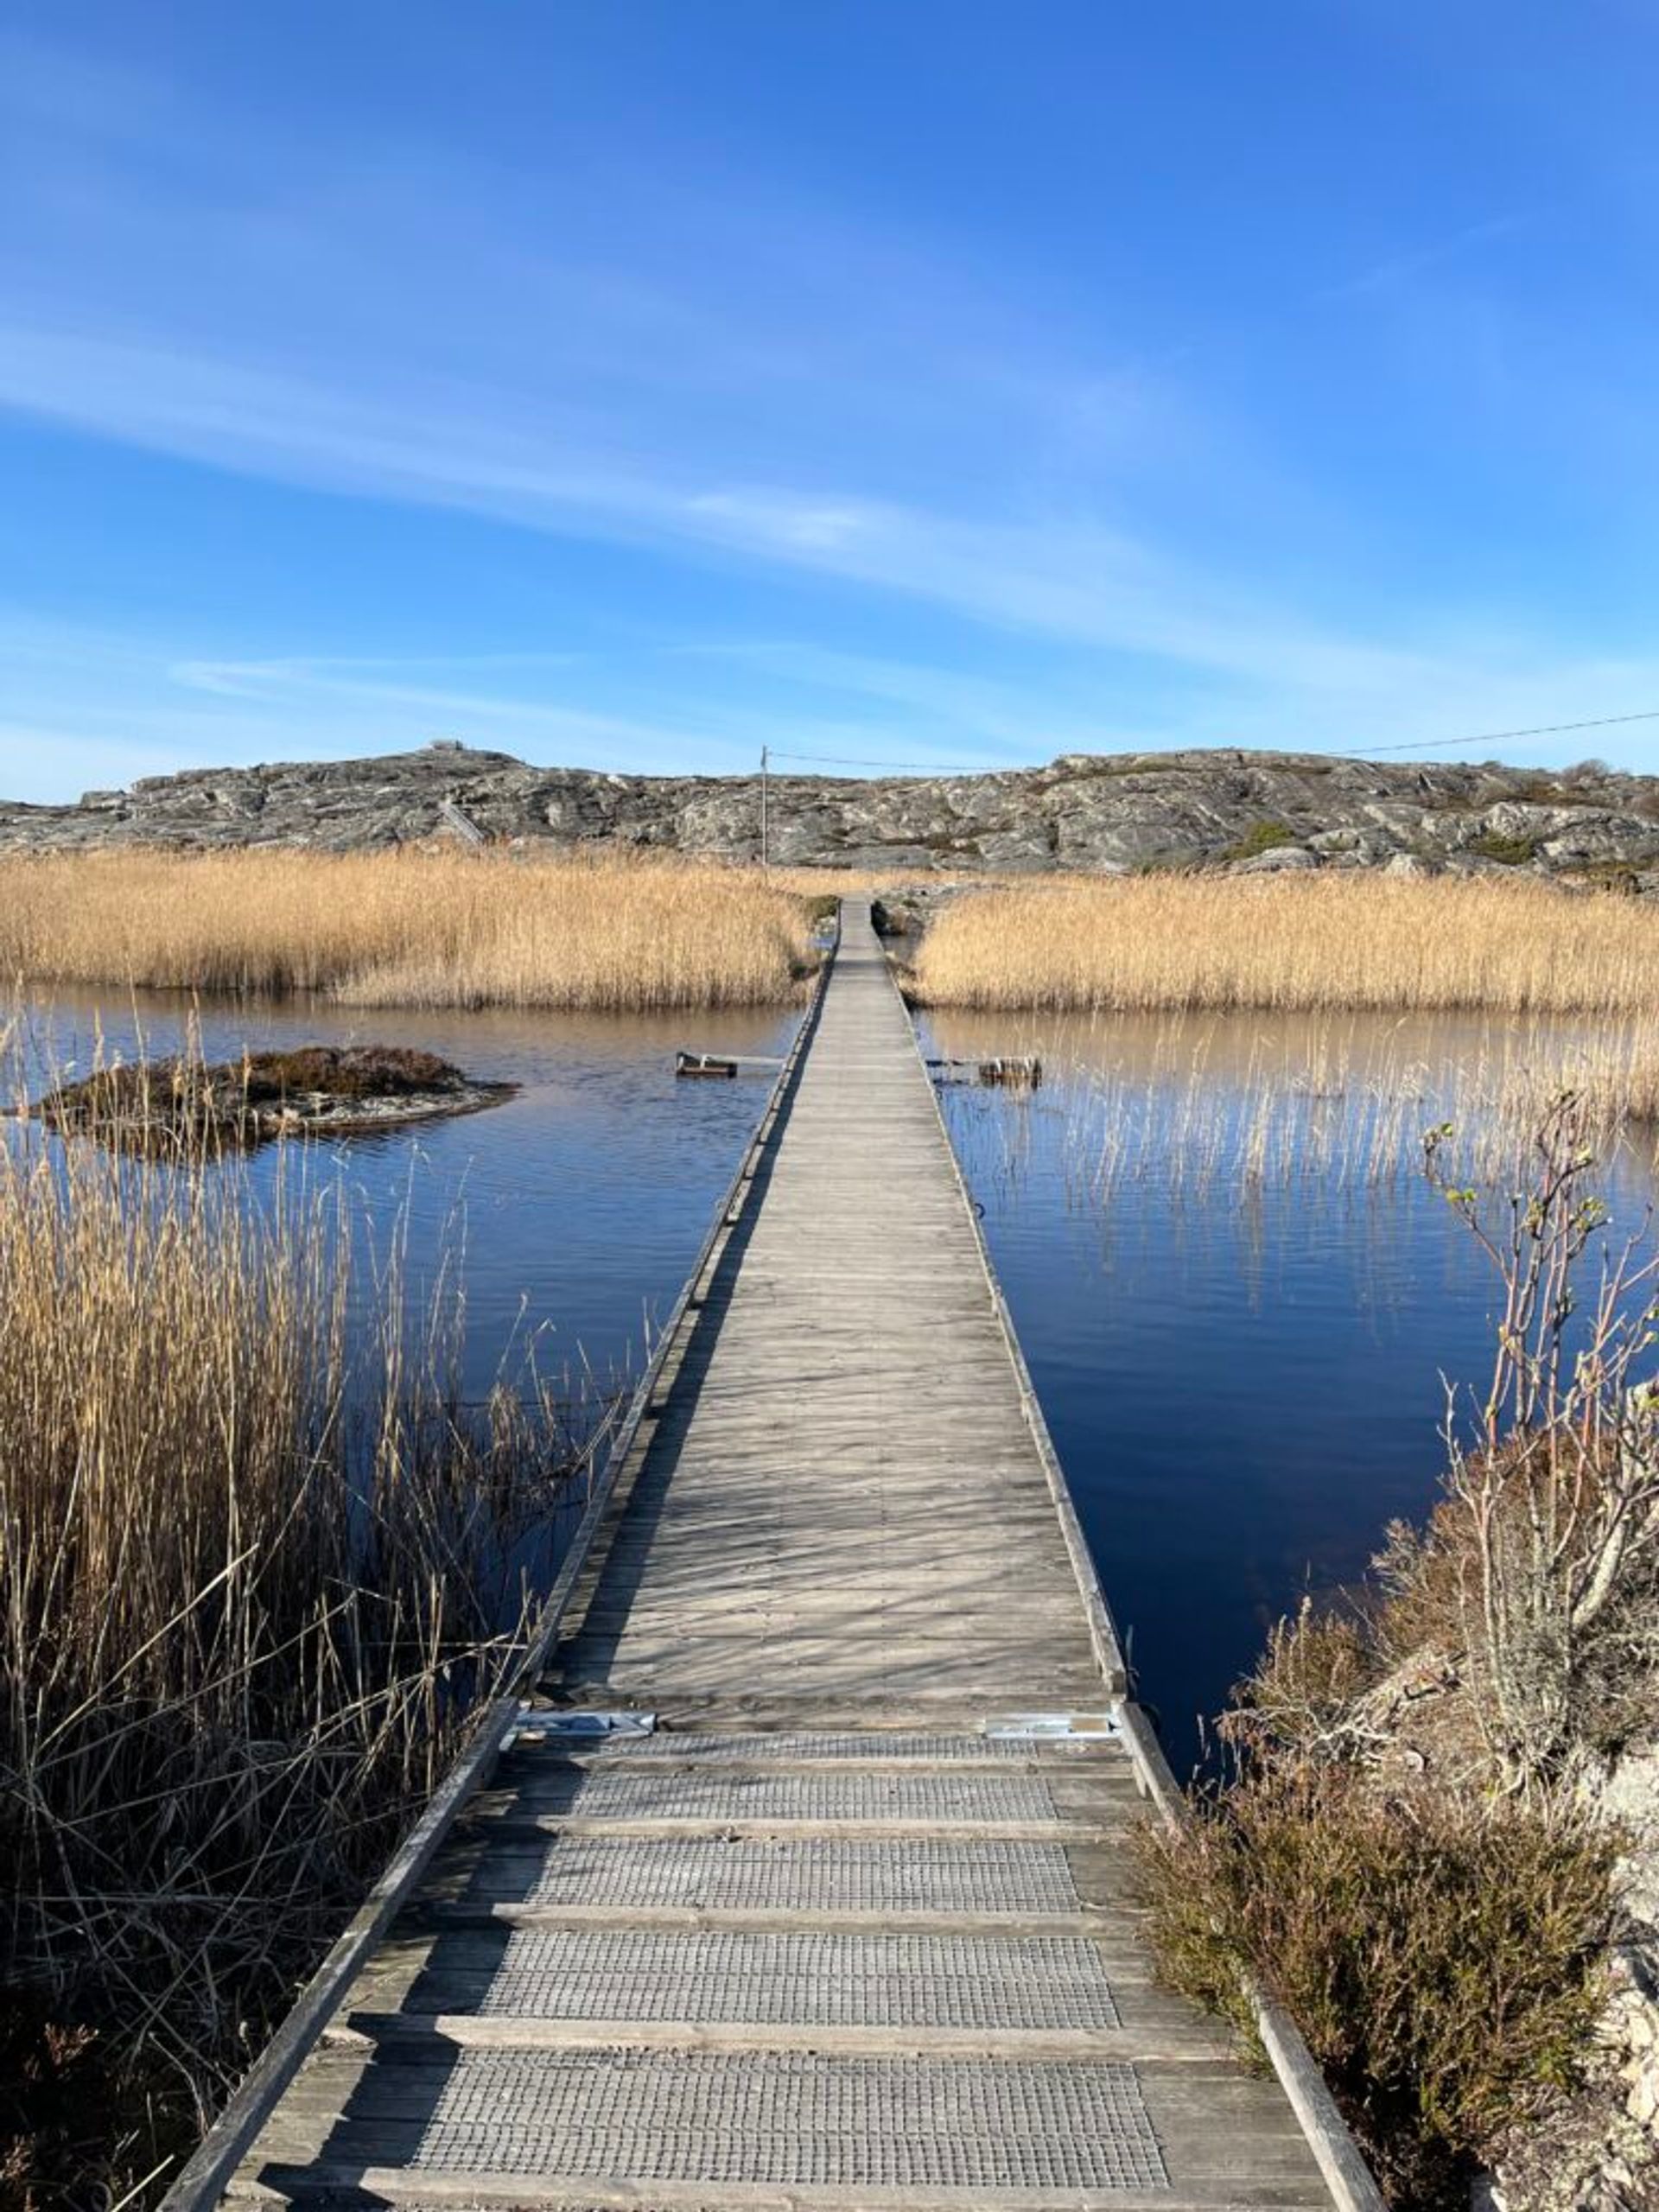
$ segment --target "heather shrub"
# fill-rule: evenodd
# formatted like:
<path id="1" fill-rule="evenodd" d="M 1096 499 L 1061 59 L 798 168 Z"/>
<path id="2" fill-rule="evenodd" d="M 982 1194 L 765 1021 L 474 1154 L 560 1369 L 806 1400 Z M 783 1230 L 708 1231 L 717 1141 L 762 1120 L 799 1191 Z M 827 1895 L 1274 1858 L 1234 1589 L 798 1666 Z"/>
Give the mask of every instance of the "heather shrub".
<path id="1" fill-rule="evenodd" d="M 1251 1761 L 1180 1830 L 1144 1829 L 1138 1849 L 1151 1938 L 1162 1976 L 1250 2035 L 1254 2027 L 1239 1974 L 1243 1967 L 1283 2003 L 1304 2034 L 1392 2202 L 1404 2212 L 1465 2204 L 1469 2177 L 1515 2130 L 1578 2077 L 1604 1998 L 1603 1961 L 1612 1924 L 1609 1888 L 1617 1840 L 1554 1807 L 1461 1802 L 1428 1792 L 1384 1794 L 1355 1765 L 1299 1760 L 1284 1765 Z"/>

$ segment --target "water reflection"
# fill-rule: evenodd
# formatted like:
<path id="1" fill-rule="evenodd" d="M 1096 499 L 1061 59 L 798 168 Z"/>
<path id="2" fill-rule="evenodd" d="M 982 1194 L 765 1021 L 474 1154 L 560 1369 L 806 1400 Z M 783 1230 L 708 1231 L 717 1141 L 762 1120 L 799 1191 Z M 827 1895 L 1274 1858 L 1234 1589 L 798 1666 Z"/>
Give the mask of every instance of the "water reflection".
<path id="1" fill-rule="evenodd" d="M 35 1096 L 59 1073 L 86 1073 L 98 1051 L 161 1057 L 183 1049 L 194 1028 L 209 1060 L 308 1042 L 407 1045 L 437 1052 L 476 1077 L 518 1084 L 518 1095 L 488 1112 L 396 1130 L 265 1148 L 242 1169 L 262 1198 L 298 1168 L 312 1184 L 342 1182 L 360 1234 L 382 1260 L 394 1227 L 404 1253 L 404 1296 L 412 1313 L 424 1311 L 441 1262 L 450 1262 L 466 1306 L 465 1387 L 468 1396 L 484 1396 L 506 1356 L 531 1344 L 543 1375 L 609 1374 L 638 1359 L 649 1332 L 671 1306 L 765 1098 L 765 1072 L 725 1083 L 676 1083 L 672 1055 L 682 1046 L 765 1056 L 784 1052 L 799 1016 L 794 1010 L 652 1015 L 342 1009 L 330 1005 L 189 1003 L 170 994 L 127 996 L 60 989 L 19 1008 L 16 1075 Z M 360 1264 L 353 1279 L 365 1323 L 379 1268 Z"/>
<path id="2" fill-rule="evenodd" d="M 1360 1574 L 1391 1517 L 1424 1513 L 1442 1463 L 1446 1385 L 1482 1378 L 1489 1367 L 1494 1281 L 1489 1267 L 1421 1176 L 1419 1133 L 1433 1121 L 1461 1111 L 1478 1141 L 1477 1101 L 1498 1096 L 1500 1071 L 1567 1062 L 1591 1037 L 1465 1020 L 1117 1020 L 1095 1022 L 938 1015 L 927 1024 L 930 1052 L 972 1058 L 999 1051 L 1040 1053 L 1046 1081 L 1033 1096 L 950 1086 L 941 1096 L 1091 1548 L 1180 1771 L 1198 1755 L 1197 1716 L 1213 1713 L 1258 1649 L 1265 1624 L 1301 1594 Z M 1330 1147 L 1317 1174 L 1295 1149 L 1250 1154 L 1270 1070 L 1323 1117 Z M 1616 1230 L 1639 1225 L 1654 1195 L 1651 1160 L 1626 1147 L 1608 1173 Z M 1377 1148 L 1393 1141 L 1394 1172 L 1380 1173 Z"/>

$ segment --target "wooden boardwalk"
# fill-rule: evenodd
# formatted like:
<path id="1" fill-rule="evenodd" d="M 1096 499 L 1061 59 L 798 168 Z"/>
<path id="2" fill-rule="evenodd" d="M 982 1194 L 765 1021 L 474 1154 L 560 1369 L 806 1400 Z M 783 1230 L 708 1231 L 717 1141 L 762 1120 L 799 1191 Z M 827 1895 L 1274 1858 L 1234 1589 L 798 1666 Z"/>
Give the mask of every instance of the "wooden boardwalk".
<path id="1" fill-rule="evenodd" d="M 244 2158 L 229 2196 L 243 2202 L 970 2212 L 970 2208 L 1310 2207 L 1366 2203 L 1363 2188 L 1333 2196 L 1280 2082 L 1245 2072 L 1211 2024 L 1153 1986 L 1122 1849 L 1145 1781 L 1116 1654 L 902 1007 L 865 913 L 849 908 L 838 958 L 741 1208 L 667 1357 L 659 1405 L 623 1473 L 546 1687 L 546 1715 L 519 1733 Z M 588 1744 L 560 1734 L 560 1709 L 654 1713 L 658 1732 Z M 1050 1738 L 1020 1724 L 1031 1714 L 1073 1714 L 1081 1733 Z"/>

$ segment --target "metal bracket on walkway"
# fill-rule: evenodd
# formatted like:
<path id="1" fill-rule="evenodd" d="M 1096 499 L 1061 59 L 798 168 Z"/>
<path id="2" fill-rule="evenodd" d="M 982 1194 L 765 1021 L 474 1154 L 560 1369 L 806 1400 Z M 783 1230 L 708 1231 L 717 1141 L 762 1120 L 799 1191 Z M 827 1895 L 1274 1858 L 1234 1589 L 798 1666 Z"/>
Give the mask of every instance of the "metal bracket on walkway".
<path id="1" fill-rule="evenodd" d="M 997 1716 L 987 1721 L 982 1732 L 988 1740 L 1019 1739 L 1067 1741 L 1106 1740 L 1118 1738 L 1122 1733 L 1117 1718 L 1109 1711 L 1067 1712 L 1062 1711 Z"/>
<path id="2" fill-rule="evenodd" d="M 626 1711 L 562 1711 L 526 1704 L 521 1705 L 521 1719 L 510 1732 L 503 1749 L 523 1744 L 588 1743 L 613 1738 L 637 1738 L 654 1734 L 658 1724 L 656 1713 Z"/>

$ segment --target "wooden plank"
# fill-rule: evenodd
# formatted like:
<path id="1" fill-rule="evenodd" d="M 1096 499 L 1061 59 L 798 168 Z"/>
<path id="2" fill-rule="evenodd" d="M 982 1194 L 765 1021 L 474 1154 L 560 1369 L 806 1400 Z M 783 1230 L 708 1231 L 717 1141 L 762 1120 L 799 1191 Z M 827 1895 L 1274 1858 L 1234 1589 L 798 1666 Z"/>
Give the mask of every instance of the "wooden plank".
<path id="1" fill-rule="evenodd" d="M 1019 2057 L 1057 2062 L 1212 2063 L 1228 2054 L 1225 2036 L 1184 2005 L 1169 2023 L 1081 2031 L 1038 2031 L 1000 2026 L 991 2031 L 846 2028 L 836 2024 L 783 2025 L 639 2021 L 567 2021 L 475 2014 L 365 2013 L 354 2011 L 325 2033 L 325 2048 L 372 2047 L 376 2054 L 376 2109 L 422 2116 L 429 2090 L 418 2083 L 405 2094 L 385 2087 L 404 2069 L 386 2063 L 407 2056 L 416 2067 L 431 2065 L 433 2050 L 454 2051 L 684 2050 L 747 2053 L 803 2052 L 942 2059 Z"/>
<path id="2" fill-rule="evenodd" d="M 827 995 L 827 969 L 697 1255 L 668 1325 L 614 1430 L 594 1476 L 590 1498 L 550 1592 L 531 1627 L 523 1657 L 508 1692 L 481 1716 L 463 1751 L 281 2025 L 168 2190 L 163 2212 L 203 2212 L 217 2201 L 266 2116 L 276 2105 L 386 1929 L 412 1894 L 469 1796 L 488 1772 L 516 1720 L 520 1694 L 545 1667 L 584 1578 L 590 1555 L 607 1517 L 613 1494 L 645 1446 L 655 1392 L 702 1281 L 742 1217 L 752 1186 L 753 1159 L 775 1131 L 785 1098 L 797 1077 Z"/>
<path id="3" fill-rule="evenodd" d="M 305 2171 L 290 2170 L 267 2182 L 239 2183 L 233 2202 L 261 2205 L 321 2202 L 334 2212 L 397 2205 L 449 2212 L 707 2212 L 716 2204 L 725 2212 L 1328 2212 L 1330 2199 L 1317 2179 L 1303 2182 L 1275 2178 L 1255 2183 L 1234 2177 L 1171 2188 L 1007 2194 L 863 2186 L 848 2190 L 778 2188 L 722 2181 L 715 2191 L 704 2183 L 563 2182 L 556 2175 L 446 2173 L 359 2162 L 320 2164 Z"/>

